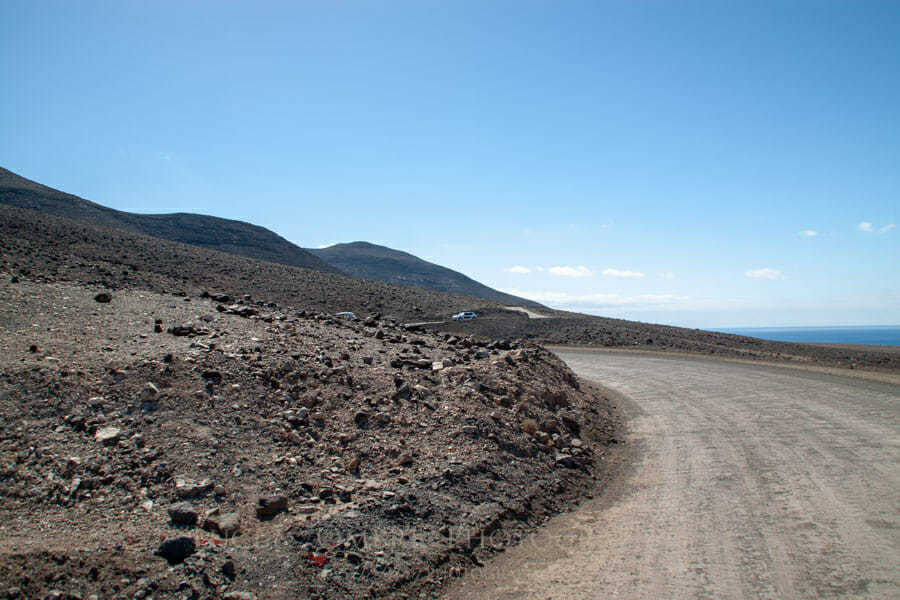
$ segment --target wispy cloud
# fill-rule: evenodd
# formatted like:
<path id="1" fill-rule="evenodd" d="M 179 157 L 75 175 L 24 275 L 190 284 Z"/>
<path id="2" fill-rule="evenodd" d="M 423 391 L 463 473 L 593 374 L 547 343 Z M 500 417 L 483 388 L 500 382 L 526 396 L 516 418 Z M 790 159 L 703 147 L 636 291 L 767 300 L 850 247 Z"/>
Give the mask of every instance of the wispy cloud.
<path id="1" fill-rule="evenodd" d="M 524 266 L 516 265 L 503 270 L 506 272 L 517 274 L 528 274 L 532 270 Z"/>
<path id="2" fill-rule="evenodd" d="M 589 277 L 593 275 L 592 271 L 586 267 L 582 266 L 573 267 L 571 266 L 553 266 L 548 269 L 549 273 L 556 276 L 579 278 Z"/>
<path id="3" fill-rule="evenodd" d="M 605 276 L 615 277 L 620 278 L 641 278 L 645 277 L 645 273 L 627 270 L 620 270 L 611 268 L 607 268 L 601 273 Z"/>
<path id="4" fill-rule="evenodd" d="M 661 274 L 662 279 L 672 280 L 676 278 L 676 276 L 673 272 L 669 271 L 666 272 Z"/>
<path id="5" fill-rule="evenodd" d="M 862 232 L 867 233 L 875 233 L 879 235 L 885 234 L 896 228 L 896 224 L 893 223 L 882 226 L 876 229 L 875 225 L 871 222 L 863 221 L 858 224 L 857 229 Z"/>
<path id="6" fill-rule="evenodd" d="M 758 269 L 752 269 L 745 272 L 747 277 L 759 279 L 783 280 L 788 278 L 779 270 L 768 268 L 760 268 Z"/>
<path id="7" fill-rule="evenodd" d="M 819 235 L 819 232 L 814 230 L 807 229 L 800 232 L 799 235 L 803 236 L 804 237 L 815 237 Z"/>

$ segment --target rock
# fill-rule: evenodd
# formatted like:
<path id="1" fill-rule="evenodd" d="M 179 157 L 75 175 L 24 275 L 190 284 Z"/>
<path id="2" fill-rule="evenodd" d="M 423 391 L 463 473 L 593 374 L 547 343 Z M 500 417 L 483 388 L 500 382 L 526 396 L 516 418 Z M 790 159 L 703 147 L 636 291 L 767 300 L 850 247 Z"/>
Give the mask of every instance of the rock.
<path id="1" fill-rule="evenodd" d="M 441 361 L 437 361 L 432 363 L 432 370 L 435 371 L 440 371 L 444 369 L 444 363 Z"/>
<path id="2" fill-rule="evenodd" d="M 538 430 L 538 425 L 534 419 L 524 419 L 521 424 L 521 428 L 523 432 L 530 435 L 534 435 Z"/>
<path id="3" fill-rule="evenodd" d="M 407 400 L 411 399 L 412 395 L 411 387 L 408 382 L 403 382 L 396 390 L 392 396 L 394 400 L 398 400 L 402 399 Z"/>
<path id="4" fill-rule="evenodd" d="M 577 460 L 572 456 L 568 454 L 560 453 L 555 454 L 555 465 L 568 468 L 577 468 L 580 466 Z"/>
<path id="5" fill-rule="evenodd" d="M 205 479 L 199 481 L 181 476 L 175 476 L 175 487 L 176 493 L 179 498 L 190 498 L 200 496 L 212 490 L 214 486 L 211 480 Z"/>
<path id="6" fill-rule="evenodd" d="M 185 536 L 170 538 L 162 542 L 155 554 L 167 560 L 172 565 L 178 564 L 182 562 L 189 556 L 195 552 L 196 546 L 194 538 Z"/>
<path id="7" fill-rule="evenodd" d="M 212 370 L 202 372 L 202 378 L 206 381 L 215 384 L 220 384 L 222 381 L 222 376 L 220 372 Z"/>
<path id="8" fill-rule="evenodd" d="M 101 292 L 94 296 L 94 300 L 99 303 L 107 303 L 111 302 L 111 295 L 105 292 Z"/>
<path id="9" fill-rule="evenodd" d="M 264 496 L 258 498 L 256 510 L 257 517 L 262 520 L 270 519 L 281 512 L 287 510 L 287 498 L 283 496 Z"/>
<path id="10" fill-rule="evenodd" d="M 154 401 L 159 394 L 159 389 L 151 382 L 147 382 L 142 388 L 139 393 L 139 397 L 142 402 L 150 402 Z"/>
<path id="11" fill-rule="evenodd" d="M 226 308 L 224 312 L 228 314 L 236 315 L 241 317 L 248 318 L 257 314 L 256 310 L 248 306 L 243 306 L 236 304 L 232 304 Z"/>
<path id="12" fill-rule="evenodd" d="M 240 515 L 236 512 L 221 514 L 211 514 L 203 521 L 202 529 L 219 534 L 222 538 L 230 538 L 240 534 Z"/>
<path id="13" fill-rule="evenodd" d="M 198 519 L 198 515 L 194 507 L 188 502 L 179 502 L 169 507 L 168 512 L 171 522 L 177 525 L 192 526 L 196 524 Z"/>
<path id="14" fill-rule="evenodd" d="M 354 422 L 357 426 L 361 427 L 365 427 L 368 423 L 369 419 L 369 413 L 363 410 L 359 410 L 354 415 Z"/>
<path id="15" fill-rule="evenodd" d="M 360 466 L 361 460 L 358 455 L 352 455 L 354 456 L 347 457 L 344 462 L 344 467 L 347 472 L 356 472 Z"/>
<path id="16" fill-rule="evenodd" d="M 415 368 L 426 369 L 431 369 L 433 364 L 431 360 L 422 358 L 424 359 L 403 359 L 402 363 Z"/>
<path id="17" fill-rule="evenodd" d="M 230 580 L 234 580 L 236 576 L 236 568 L 233 560 L 226 560 L 223 564 L 221 568 L 222 573 L 226 578 Z"/>
<path id="18" fill-rule="evenodd" d="M 194 335 L 196 331 L 193 325 L 189 323 L 181 325 L 175 326 L 168 329 L 168 333 L 174 336 L 179 337 L 189 336 Z"/>
<path id="19" fill-rule="evenodd" d="M 365 356 L 361 359 L 364 365 L 372 365 L 373 363 L 373 357 L 371 356 Z"/>
<path id="20" fill-rule="evenodd" d="M 121 438 L 122 432 L 120 428 L 112 426 L 108 426 L 98 430 L 94 436 L 96 441 L 106 446 L 109 446 L 117 444 Z"/>
<path id="21" fill-rule="evenodd" d="M 256 595 L 252 593 L 248 592 L 238 591 L 231 591 L 223 594 L 223 600 L 258 600 Z"/>

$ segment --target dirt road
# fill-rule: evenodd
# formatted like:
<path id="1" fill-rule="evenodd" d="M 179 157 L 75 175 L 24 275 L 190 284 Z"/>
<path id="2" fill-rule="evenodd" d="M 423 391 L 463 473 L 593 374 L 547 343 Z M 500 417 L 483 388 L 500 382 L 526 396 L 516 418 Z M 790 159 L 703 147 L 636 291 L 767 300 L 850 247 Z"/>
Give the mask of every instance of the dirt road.
<path id="1" fill-rule="evenodd" d="M 523 307 L 513 306 L 505 306 L 504 308 L 507 310 L 518 312 L 526 314 L 529 318 L 534 319 L 542 319 L 549 318 L 549 316 L 528 309 Z"/>
<path id="2" fill-rule="evenodd" d="M 628 396 L 620 401 L 631 415 L 622 475 L 574 512 L 553 519 L 538 533 L 485 566 L 464 576 L 448 594 L 448 599 L 725 598 L 900 597 L 900 386 L 787 369 L 676 357 L 646 356 L 599 351 L 559 350 L 558 354 L 580 375 Z"/>

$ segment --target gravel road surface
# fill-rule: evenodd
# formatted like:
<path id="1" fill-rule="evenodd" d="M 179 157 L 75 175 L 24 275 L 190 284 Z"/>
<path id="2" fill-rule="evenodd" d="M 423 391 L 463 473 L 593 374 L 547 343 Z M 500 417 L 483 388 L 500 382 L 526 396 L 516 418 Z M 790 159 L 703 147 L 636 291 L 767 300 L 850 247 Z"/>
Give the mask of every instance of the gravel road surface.
<path id="1" fill-rule="evenodd" d="M 591 350 L 557 349 L 557 353 L 581 376 L 621 393 L 620 404 L 630 416 L 626 441 L 614 455 L 620 459 L 619 475 L 573 512 L 554 519 L 532 537 L 464 577 L 448 592 L 449 599 L 724 598 L 900 598 L 900 385 L 796 370 L 680 357 L 651 356 Z"/>

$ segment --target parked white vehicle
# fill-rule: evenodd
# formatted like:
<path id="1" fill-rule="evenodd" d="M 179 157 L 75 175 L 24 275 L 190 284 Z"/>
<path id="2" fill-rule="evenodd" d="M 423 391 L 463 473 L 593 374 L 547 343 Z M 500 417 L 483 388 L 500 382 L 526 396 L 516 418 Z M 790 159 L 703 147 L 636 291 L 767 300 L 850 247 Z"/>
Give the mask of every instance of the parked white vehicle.
<path id="1" fill-rule="evenodd" d="M 457 314 L 452 316 L 452 320 L 457 321 L 473 320 L 477 318 L 477 314 L 473 312 L 468 311 L 464 312 L 461 312 Z"/>
<path id="2" fill-rule="evenodd" d="M 344 319 L 356 319 L 357 315 L 355 313 L 351 312 L 341 312 L 335 314 L 336 317 Z"/>

